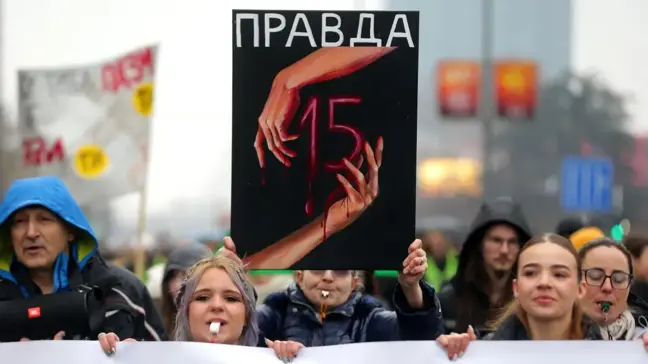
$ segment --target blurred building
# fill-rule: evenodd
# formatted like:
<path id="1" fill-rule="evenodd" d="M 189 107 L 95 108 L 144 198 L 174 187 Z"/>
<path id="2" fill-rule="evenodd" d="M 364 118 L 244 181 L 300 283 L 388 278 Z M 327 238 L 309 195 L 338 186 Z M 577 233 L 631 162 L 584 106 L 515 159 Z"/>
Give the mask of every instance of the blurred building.
<path id="1" fill-rule="evenodd" d="M 444 1 L 414 0 L 368 0 L 363 3 L 368 8 L 381 8 L 387 10 L 420 10 L 420 15 L 418 129 L 418 145 L 419 173 L 431 170 L 429 159 L 435 157 L 472 159 L 483 162 L 483 129 L 480 121 L 475 119 L 443 120 L 438 113 L 436 66 L 439 61 L 450 59 L 461 59 L 480 60 L 482 53 L 482 21 L 487 1 L 462 0 Z M 492 54 L 494 58 L 523 58 L 535 60 L 540 70 L 541 81 L 553 79 L 570 68 L 572 61 L 572 44 L 573 6 L 571 0 L 491 0 Z M 436 197 L 428 191 L 420 191 L 417 209 L 417 215 L 429 215 L 436 207 L 446 209 L 474 209 L 478 203 L 470 198 L 470 194 L 459 193 L 457 198 L 452 199 L 447 193 L 441 193 Z M 494 153 L 484 168 L 500 167 L 507 162 L 506 153 Z M 468 216 L 475 214 L 473 210 L 464 214 Z M 456 201 L 464 206 L 451 206 Z M 419 185 L 422 178 L 419 174 Z M 497 127 L 492 131 L 497 133 Z"/>

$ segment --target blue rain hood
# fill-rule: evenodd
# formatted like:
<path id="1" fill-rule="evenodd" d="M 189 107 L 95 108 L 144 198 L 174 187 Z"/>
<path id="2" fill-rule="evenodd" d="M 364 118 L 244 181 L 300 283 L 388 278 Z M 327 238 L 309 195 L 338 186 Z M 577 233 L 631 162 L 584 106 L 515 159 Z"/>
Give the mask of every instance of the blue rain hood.
<path id="1" fill-rule="evenodd" d="M 39 177 L 16 180 L 9 188 L 0 206 L 0 277 L 18 284 L 11 271 L 12 263 L 16 264 L 15 258 L 7 229 L 13 214 L 20 209 L 31 206 L 43 206 L 57 215 L 70 226 L 74 227 L 75 240 L 71 243 L 70 252 L 71 257 L 64 253 L 59 254 L 56 260 L 54 270 L 54 292 L 69 290 L 68 271 L 70 257 L 75 260 L 80 271 L 84 269 L 91 258 L 97 254 L 98 246 L 98 241 L 86 217 L 63 182 L 58 177 L 50 176 Z M 26 290 L 22 289 L 24 295 L 27 295 Z"/>

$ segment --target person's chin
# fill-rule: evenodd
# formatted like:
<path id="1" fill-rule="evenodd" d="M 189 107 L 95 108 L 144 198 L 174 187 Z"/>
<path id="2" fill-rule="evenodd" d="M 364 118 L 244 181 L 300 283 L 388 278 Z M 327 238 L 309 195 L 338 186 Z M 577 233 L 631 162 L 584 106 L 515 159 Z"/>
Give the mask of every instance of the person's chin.
<path id="1" fill-rule="evenodd" d="M 584 314 L 590 319 L 598 323 L 603 324 L 605 323 L 605 316 L 603 313 L 595 311 L 591 312 L 586 312 L 585 310 Z"/>
<path id="2" fill-rule="evenodd" d="M 529 315 L 534 317 L 537 320 L 547 321 L 551 321 L 559 319 L 563 316 L 554 309 L 541 309 L 539 310 L 532 310 L 535 312 L 530 312 Z"/>
<path id="3" fill-rule="evenodd" d="M 44 259 L 36 258 L 29 258 L 31 259 L 26 259 L 22 262 L 25 267 L 32 270 L 49 269 L 54 265 L 49 263 Z"/>
<path id="4" fill-rule="evenodd" d="M 496 273 L 502 274 L 506 274 L 510 272 L 512 268 L 513 264 L 511 263 L 497 263 L 494 265 L 494 269 Z"/>
<path id="5" fill-rule="evenodd" d="M 555 304 L 549 305 L 539 305 L 535 304 L 528 310 L 528 314 L 539 320 L 553 320 L 558 319 L 564 316 L 563 310 Z"/>
<path id="6" fill-rule="evenodd" d="M 194 342 L 207 343 L 215 343 L 220 344 L 225 343 L 226 339 L 225 335 L 220 334 L 212 338 L 210 335 L 202 336 L 198 339 L 195 339 Z"/>

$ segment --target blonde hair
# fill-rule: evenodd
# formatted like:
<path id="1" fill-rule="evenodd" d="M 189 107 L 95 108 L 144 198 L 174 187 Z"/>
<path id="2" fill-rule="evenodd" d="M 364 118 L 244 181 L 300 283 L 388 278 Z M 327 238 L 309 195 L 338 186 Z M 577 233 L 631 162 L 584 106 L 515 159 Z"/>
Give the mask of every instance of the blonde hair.
<path id="1" fill-rule="evenodd" d="M 259 332 L 256 314 L 256 301 L 254 288 L 247 276 L 244 266 L 240 264 L 232 259 L 222 255 L 217 255 L 198 262 L 187 271 L 179 292 L 176 298 L 176 306 L 178 310 L 176 317 L 175 331 L 173 337 L 175 341 L 192 341 L 188 317 L 188 307 L 200 279 L 206 270 L 213 268 L 221 269 L 225 271 L 241 293 L 246 309 L 246 319 L 242 334 L 238 342 L 239 345 L 248 346 L 256 346 L 259 338 Z"/>
<path id="2" fill-rule="evenodd" d="M 561 246 L 572 254 L 576 260 L 577 270 L 577 279 L 580 284 L 582 277 L 581 260 L 576 249 L 568 239 L 556 234 L 546 234 L 530 239 L 522 248 L 518 256 L 518 260 L 524 251 L 533 246 L 544 243 L 552 243 Z M 503 322 L 512 317 L 516 317 L 522 324 L 527 332 L 529 332 L 529 325 L 528 314 L 524 308 L 520 305 L 517 299 L 513 299 L 502 311 L 499 317 L 489 325 L 491 330 L 495 331 L 501 326 Z M 569 340 L 581 340 L 584 338 L 583 325 L 583 313 L 577 301 L 575 301 L 571 313 L 571 322 L 569 332 Z M 514 272 L 517 276 L 517 262 Z"/>

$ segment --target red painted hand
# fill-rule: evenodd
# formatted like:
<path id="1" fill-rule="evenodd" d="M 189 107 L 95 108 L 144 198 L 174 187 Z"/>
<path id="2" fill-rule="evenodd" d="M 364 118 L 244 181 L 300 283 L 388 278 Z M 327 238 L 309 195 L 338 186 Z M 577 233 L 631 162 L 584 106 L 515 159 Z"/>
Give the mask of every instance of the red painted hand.
<path id="1" fill-rule="evenodd" d="M 288 78 L 289 69 L 283 69 L 275 78 L 266 102 L 262 112 L 258 119 L 259 126 L 254 143 L 260 167 L 265 168 L 265 157 L 264 142 L 266 142 L 268 148 L 282 164 L 288 167 L 291 165 L 290 159 L 296 156 L 295 152 L 290 150 L 285 146 L 285 142 L 297 139 L 300 135 L 288 135 L 287 131 L 294 117 L 296 111 L 300 104 L 299 89 L 287 87 L 286 83 Z"/>
<path id="2" fill-rule="evenodd" d="M 371 147 L 369 143 L 365 143 L 365 150 L 366 160 L 369 166 L 369 170 L 365 177 L 359 169 L 359 166 L 355 166 L 349 161 L 345 159 L 344 162 L 355 183 L 355 186 L 346 178 L 341 174 L 337 174 L 337 178 L 344 190 L 346 195 L 345 197 L 332 204 L 328 211 L 328 215 L 325 221 L 326 226 L 325 234 L 329 235 L 340 231 L 348 226 L 356 220 L 375 200 L 379 193 L 379 170 L 382 164 L 382 157 L 384 146 L 383 138 L 379 136 L 375 151 Z"/>

